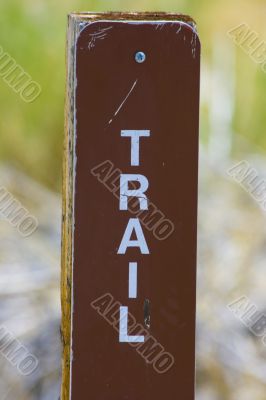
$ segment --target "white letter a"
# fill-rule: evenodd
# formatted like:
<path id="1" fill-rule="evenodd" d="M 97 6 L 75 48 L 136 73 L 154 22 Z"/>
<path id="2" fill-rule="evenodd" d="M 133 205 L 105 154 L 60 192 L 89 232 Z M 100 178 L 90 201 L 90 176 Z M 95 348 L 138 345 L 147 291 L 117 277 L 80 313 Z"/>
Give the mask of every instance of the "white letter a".
<path id="1" fill-rule="evenodd" d="M 142 254 L 149 254 L 149 250 L 145 239 L 139 219 L 135 218 L 130 218 L 123 237 L 120 246 L 118 250 L 118 254 L 125 254 L 128 247 L 139 247 Z M 130 239 L 132 235 L 133 230 L 135 230 L 137 240 L 132 240 Z"/>

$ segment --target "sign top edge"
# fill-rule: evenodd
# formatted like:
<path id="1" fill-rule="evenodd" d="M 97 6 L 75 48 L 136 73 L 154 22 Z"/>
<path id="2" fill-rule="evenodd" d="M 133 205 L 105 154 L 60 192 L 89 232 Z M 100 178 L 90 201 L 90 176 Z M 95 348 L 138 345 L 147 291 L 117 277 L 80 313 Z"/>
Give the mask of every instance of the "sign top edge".
<path id="1" fill-rule="evenodd" d="M 182 14 L 175 13 L 159 12 L 102 12 L 98 13 L 90 12 L 73 12 L 69 14 L 69 19 L 76 21 L 83 22 L 96 21 L 104 19 L 104 20 L 131 21 L 143 21 L 141 20 L 150 21 L 156 21 L 160 20 L 169 21 L 179 21 L 187 23 L 195 28 L 196 24 L 194 20 L 190 16 Z"/>

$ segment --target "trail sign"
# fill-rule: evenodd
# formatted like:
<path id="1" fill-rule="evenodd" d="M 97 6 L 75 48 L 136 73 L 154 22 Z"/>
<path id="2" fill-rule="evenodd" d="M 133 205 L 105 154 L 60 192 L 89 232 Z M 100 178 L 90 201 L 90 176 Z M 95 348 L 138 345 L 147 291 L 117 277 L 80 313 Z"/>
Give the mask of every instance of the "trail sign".
<path id="1" fill-rule="evenodd" d="M 62 303 L 63 313 L 62 332 L 64 348 L 63 367 L 62 400 L 159 400 L 163 398 L 189 400 L 194 400 L 196 264 L 198 129 L 200 45 L 193 20 L 182 15 L 138 13 L 126 14 L 96 14 L 85 13 L 70 15 L 68 37 L 68 75 L 66 109 L 66 137 L 63 200 Z"/>

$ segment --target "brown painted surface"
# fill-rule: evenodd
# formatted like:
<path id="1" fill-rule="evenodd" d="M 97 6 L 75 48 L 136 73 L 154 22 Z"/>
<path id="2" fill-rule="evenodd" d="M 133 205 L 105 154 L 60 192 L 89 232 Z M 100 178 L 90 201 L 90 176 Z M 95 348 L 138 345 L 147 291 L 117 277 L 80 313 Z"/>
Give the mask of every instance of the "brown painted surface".
<path id="1" fill-rule="evenodd" d="M 71 400 L 162 400 L 194 400 L 196 260 L 198 130 L 199 84 L 199 44 L 197 36 L 190 26 L 178 22 L 154 23 L 98 21 L 85 27 L 78 38 L 76 53 L 76 159 L 74 207 L 75 224 L 73 258 L 73 311 Z M 152 231 L 142 228 L 151 254 L 141 254 L 138 248 L 130 248 L 124 255 L 116 254 L 129 219 L 135 217 L 128 211 L 120 211 L 118 199 L 91 173 L 91 169 L 107 159 L 124 173 L 143 174 L 149 181 L 148 197 L 174 225 L 174 231 L 166 240 L 157 240 Z M 109 324 L 111 319 L 115 320 L 115 315 L 104 318 L 91 305 L 92 301 L 109 292 L 116 301 L 129 308 L 130 312 L 147 330 L 174 358 L 174 364 L 166 373 L 157 373 L 153 363 L 148 363 L 129 343 L 120 343 L 117 330 Z M 130 139 L 120 137 L 120 131 L 127 129 L 150 129 L 150 137 L 140 140 L 140 166 L 130 166 Z M 128 262 L 138 262 L 138 295 L 136 299 L 128 299 Z M 147 57 L 145 63 L 139 64 L 134 61 L 135 51 L 144 51 Z M 119 304 L 112 309 L 118 312 Z"/>

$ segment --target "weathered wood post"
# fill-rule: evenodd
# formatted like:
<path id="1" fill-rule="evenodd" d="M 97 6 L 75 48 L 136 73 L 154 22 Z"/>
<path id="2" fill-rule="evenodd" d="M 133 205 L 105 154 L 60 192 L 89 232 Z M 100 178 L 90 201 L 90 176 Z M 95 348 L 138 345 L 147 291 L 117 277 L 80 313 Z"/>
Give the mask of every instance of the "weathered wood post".
<path id="1" fill-rule="evenodd" d="M 66 109 L 66 127 L 63 202 L 62 283 L 62 298 L 63 376 L 61 400 L 129 400 L 194 399 L 196 263 L 197 189 L 199 84 L 200 45 L 193 20 L 183 15 L 157 13 L 105 14 L 76 13 L 69 16 Z"/>

